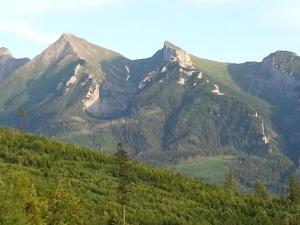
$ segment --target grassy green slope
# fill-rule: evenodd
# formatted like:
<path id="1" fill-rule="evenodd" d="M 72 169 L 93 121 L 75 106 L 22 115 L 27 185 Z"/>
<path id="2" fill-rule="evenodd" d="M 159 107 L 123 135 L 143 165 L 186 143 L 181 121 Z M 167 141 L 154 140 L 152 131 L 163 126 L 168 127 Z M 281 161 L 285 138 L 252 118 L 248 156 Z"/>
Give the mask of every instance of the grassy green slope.
<path id="1" fill-rule="evenodd" d="M 261 99 L 251 95 L 243 90 L 236 82 L 232 77 L 231 72 L 228 68 L 229 64 L 199 58 L 195 57 L 191 57 L 195 66 L 205 73 L 211 80 L 219 84 L 233 95 L 249 103 L 253 109 L 257 111 L 264 116 L 268 121 L 271 111 L 271 106 L 265 101 Z"/>
<path id="2" fill-rule="evenodd" d="M 31 136 L 8 130 L 0 129 L 0 138 L 0 224 L 106 224 L 111 216 L 120 214 L 120 206 L 117 201 L 115 169 L 113 159 L 106 155 L 73 145 L 55 141 L 40 137 Z M 292 222 L 286 224 L 299 224 L 300 213 L 299 208 L 293 206 L 283 198 L 278 198 L 267 200 L 262 200 L 251 195 L 243 196 L 227 190 L 203 183 L 191 178 L 185 178 L 178 174 L 161 169 L 157 169 L 132 162 L 131 164 L 133 181 L 128 204 L 128 224 L 246 224 L 282 224 L 284 220 Z"/>
<path id="3" fill-rule="evenodd" d="M 198 158 L 186 160 L 182 161 L 175 169 L 177 171 L 185 175 L 190 176 L 197 177 L 208 182 L 212 182 L 216 184 L 220 184 L 224 183 L 225 175 L 226 173 L 229 169 L 231 164 L 230 160 L 233 160 L 229 157 L 223 157 L 219 156 L 221 157 Z"/>

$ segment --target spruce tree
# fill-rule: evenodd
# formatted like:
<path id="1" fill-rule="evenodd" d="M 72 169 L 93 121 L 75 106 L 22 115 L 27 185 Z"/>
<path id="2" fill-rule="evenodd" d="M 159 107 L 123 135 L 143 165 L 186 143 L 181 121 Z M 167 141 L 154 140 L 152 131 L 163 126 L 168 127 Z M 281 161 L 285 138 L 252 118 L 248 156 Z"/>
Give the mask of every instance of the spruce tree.
<path id="1" fill-rule="evenodd" d="M 129 191 L 130 179 L 130 168 L 128 163 L 129 159 L 128 153 L 127 152 L 124 148 L 123 144 L 119 143 L 117 147 L 117 150 L 115 154 L 115 160 L 117 168 L 118 186 L 118 192 L 120 204 L 122 205 L 122 224 L 125 225 L 126 223 L 126 208 L 125 208 L 128 196 Z"/>
<path id="2" fill-rule="evenodd" d="M 300 204 L 300 185 L 295 176 L 290 176 L 289 179 L 289 199 L 290 199 L 292 203 L 296 204 Z"/>
<path id="3" fill-rule="evenodd" d="M 18 107 L 16 111 L 17 114 L 20 120 L 20 129 L 25 132 L 29 131 L 28 130 L 28 115 L 27 111 L 23 108 L 22 107 Z"/>
<path id="4" fill-rule="evenodd" d="M 255 192 L 255 196 L 256 196 L 263 199 L 268 199 L 269 195 L 268 197 L 268 194 L 267 190 L 265 186 L 262 182 L 258 181 L 256 181 L 254 187 Z"/>
<path id="5" fill-rule="evenodd" d="M 225 176 L 225 180 L 224 187 L 231 190 L 234 190 L 236 187 L 237 182 L 235 176 L 234 169 L 232 168 L 231 167 Z"/>
<path id="6" fill-rule="evenodd" d="M 55 188 L 50 192 L 50 196 L 51 200 L 48 204 L 47 217 L 48 224 L 52 225 L 61 224 L 84 224 L 82 220 L 83 214 L 82 216 L 81 201 L 75 194 L 68 186 L 64 180 L 60 180 L 56 188 Z"/>

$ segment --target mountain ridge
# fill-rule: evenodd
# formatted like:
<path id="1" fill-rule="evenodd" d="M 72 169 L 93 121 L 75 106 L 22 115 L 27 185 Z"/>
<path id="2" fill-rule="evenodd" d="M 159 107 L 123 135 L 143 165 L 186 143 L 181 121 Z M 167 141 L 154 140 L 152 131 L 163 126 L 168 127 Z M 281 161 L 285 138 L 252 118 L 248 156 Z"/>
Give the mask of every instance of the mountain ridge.
<path id="1" fill-rule="evenodd" d="M 287 98 L 296 101 L 298 94 L 295 82 L 292 92 L 287 92 L 289 86 L 281 80 L 286 79 L 288 70 L 278 73 L 273 64 L 267 62 L 280 54 L 280 62 L 286 67 L 294 69 L 296 75 L 298 58 L 294 56 L 296 61 L 290 61 L 289 53 L 281 52 L 267 57 L 264 61 L 240 64 L 231 64 L 202 59 L 192 55 L 171 43 L 166 41 L 161 49 L 148 59 L 130 60 L 118 53 L 99 47 L 71 34 L 63 34 L 58 40 L 29 62 L 0 82 L 0 107 L 0 123 L 7 126 L 18 127 L 21 120 L 15 112 L 18 107 L 24 108 L 28 113 L 28 127 L 30 132 L 45 134 L 51 137 L 72 141 L 86 146 L 100 148 L 109 152 L 113 146 L 120 141 L 126 144 L 135 158 L 141 161 L 174 168 L 182 166 L 192 158 L 196 164 L 202 163 L 200 158 L 226 156 L 233 159 L 221 164 L 234 166 L 243 185 L 249 188 L 256 179 L 265 179 L 269 188 L 275 193 L 285 193 L 287 189 L 287 175 L 290 171 L 297 172 L 298 150 L 291 147 L 297 144 L 298 127 L 294 125 L 299 118 L 294 113 L 286 132 L 284 117 L 298 104 L 279 108 L 279 100 L 286 103 Z M 253 171 L 258 166 L 267 172 L 259 174 L 249 174 L 248 167 Z M 292 142 L 284 132 L 293 134 Z M 274 169 L 276 165 L 280 165 L 280 169 Z M 272 79 L 277 76 L 283 77 L 279 79 Z M 256 166 L 257 162 L 265 163 Z M 280 98 L 273 98 L 280 94 Z M 242 164 L 245 160 L 249 164 Z"/>
<path id="2" fill-rule="evenodd" d="M 7 77 L 15 71 L 30 61 L 28 58 L 23 58 L 17 59 L 12 56 L 12 54 L 8 48 L 2 47 L 0 49 L 0 80 L 5 78 Z"/>

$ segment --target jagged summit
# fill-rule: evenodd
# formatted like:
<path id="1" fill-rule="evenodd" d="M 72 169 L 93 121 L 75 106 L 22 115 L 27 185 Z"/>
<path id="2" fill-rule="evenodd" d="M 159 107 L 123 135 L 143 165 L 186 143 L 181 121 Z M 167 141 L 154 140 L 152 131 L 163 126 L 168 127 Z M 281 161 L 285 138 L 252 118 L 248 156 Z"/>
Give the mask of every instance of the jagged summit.
<path id="1" fill-rule="evenodd" d="M 300 64 L 300 58 L 296 53 L 288 51 L 277 51 L 264 58 L 262 62 L 262 63 L 265 67 L 266 68 L 274 68 L 278 70 L 283 73 L 287 73 L 290 75 L 300 74 L 300 71 L 298 66 L 294 66 Z"/>
<path id="2" fill-rule="evenodd" d="M 64 58 L 72 60 L 81 59 L 90 63 L 99 64 L 103 60 L 107 60 L 116 57 L 120 56 L 120 54 L 98 46 L 89 42 L 82 38 L 76 36 L 70 33 L 63 33 L 56 42 L 52 44 L 43 52 L 35 58 L 39 61 L 41 61 L 46 64 L 50 64 L 54 62 L 57 62 Z"/>
<path id="3" fill-rule="evenodd" d="M 80 58 L 91 62 L 98 62 L 104 59 L 107 59 L 116 57 L 121 56 L 120 54 L 93 44 L 86 40 L 82 38 L 78 37 L 73 34 L 69 33 L 63 33 L 57 41 L 52 45 L 49 47 L 62 46 L 60 45 L 67 47 L 68 50 L 70 50 L 76 55 Z"/>
<path id="4" fill-rule="evenodd" d="M 58 42 L 66 42 L 73 46 L 79 45 L 83 43 L 81 42 L 88 42 L 85 39 L 78 37 L 73 34 L 69 33 L 63 33 L 57 41 Z"/>
<path id="5" fill-rule="evenodd" d="M 168 41 L 164 41 L 164 46 L 162 50 L 163 54 L 163 61 L 170 62 L 174 62 L 178 63 L 178 65 L 184 68 L 193 68 L 193 64 L 191 60 L 190 55 L 184 50 L 180 48 Z"/>
<path id="6" fill-rule="evenodd" d="M 164 48 L 168 48 L 178 50 L 182 49 L 181 48 L 166 40 L 164 43 Z"/>
<path id="7" fill-rule="evenodd" d="M 299 57 L 296 53 L 288 51 L 284 51 L 278 50 L 280 51 L 277 51 L 273 53 L 272 53 L 263 59 L 263 61 L 271 60 L 275 61 L 282 60 L 287 60 L 295 58 L 295 57 Z"/>
<path id="8" fill-rule="evenodd" d="M 272 53 L 263 59 L 263 62 L 270 62 L 275 63 L 290 62 L 288 61 L 293 60 L 300 57 L 296 54 L 296 53 L 288 51 L 277 51 L 273 53 Z"/>
<path id="9" fill-rule="evenodd" d="M 12 55 L 9 49 L 4 47 L 1 47 L 0 50 L 0 56 L 11 56 Z"/>
<path id="10" fill-rule="evenodd" d="M 66 32 L 67 33 L 64 33 L 60 36 L 66 38 L 70 37 L 74 37 L 79 38 L 74 35 L 74 34 Z"/>

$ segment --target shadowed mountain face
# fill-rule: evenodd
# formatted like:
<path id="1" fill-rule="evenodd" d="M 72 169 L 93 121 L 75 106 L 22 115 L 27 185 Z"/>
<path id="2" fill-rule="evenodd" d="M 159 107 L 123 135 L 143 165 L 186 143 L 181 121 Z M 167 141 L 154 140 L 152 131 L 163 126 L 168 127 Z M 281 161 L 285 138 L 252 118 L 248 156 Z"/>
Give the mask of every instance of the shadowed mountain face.
<path id="1" fill-rule="evenodd" d="M 283 51 L 278 51 L 268 56 L 260 63 L 248 63 L 237 65 L 231 65 L 229 69 L 234 79 L 243 89 L 249 93 L 265 100 L 273 107 L 272 119 L 274 126 L 278 130 L 283 148 L 297 163 L 300 153 L 300 118 L 299 114 L 300 106 L 300 57 L 295 54 L 295 53 Z"/>
<path id="2" fill-rule="evenodd" d="M 0 50 L 0 80 L 8 76 L 20 67 L 27 63 L 30 60 L 26 58 L 19 59 L 15 59 L 14 56 L 13 58 L 10 52 L 7 48 L 1 47 Z"/>
<path id="3" fill-rule="evenodd" d="M 22 121 L 14 111 L 20 107 L 26 110 L 28 117 L 21 119 L 27 121 L 30 132 L 39 133 L 112 152 L 119 141 L 126 144 L 136 159 L 154 164 L 179 167 L 192 160 L 196 165 L 201 164 L 203 159 L 221 157 L 231 158 L 224 163 L 234 167 L 242 185 L 249 187 L 256 179 L 263 179 L 274 193 L 286 192 L 286 179 L 289 173 L 297 171 L 297 162 L 300 153 L 297 149 L 300 129 L 295 125 L 298 120 L 298 89 L 299 57 L 290 52 L 277 52 L 264 59 L 262 63 L 226 64 L 202 59 L 191 55 L 182 49 L 168 42 L 150 58 L 137 60 L 130 60 L 115 52 L 99 47 L 71 34 L 63 34 L 58 40 L 39 55 L 0 81 L 0 122 L 5 126 L 19 127 Z M 9 54 L 3 49 L 0 54 Z M 203 172 L 197 171 L 201 178 Z"/>

